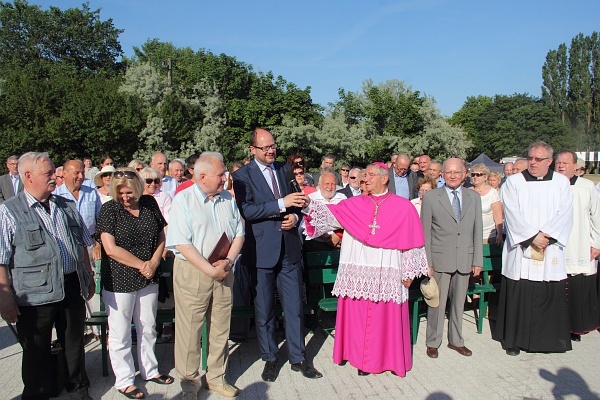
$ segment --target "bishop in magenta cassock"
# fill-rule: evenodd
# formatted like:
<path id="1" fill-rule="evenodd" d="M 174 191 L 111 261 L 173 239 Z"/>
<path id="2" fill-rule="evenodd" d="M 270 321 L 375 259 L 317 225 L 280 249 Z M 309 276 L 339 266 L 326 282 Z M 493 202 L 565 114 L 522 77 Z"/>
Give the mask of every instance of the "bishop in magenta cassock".
<path id="1" fill-rule="evenodd" d="M 387 189 L 388 169 L 383 163 L 375 163 L 367 166 L 367 196 L 354 196 L 335 205 L 313 202 L 305 209 L 308 235 L 314 237 L 331 230 L 341 228 L 345 230 L 342 241 L 339 266 L 332 294 L 339 296 L 336 323 L 333 359 L 334 363 L 340 364 L 346 361 L 359 370 L 359 375 L 391 371 L 400 376 L 405 376 L 412 366 L 408 300 L 408 289 L 413 279 L 428 273 L 422 225 L 414 206 L 407 200 L 392 193 Z"/>

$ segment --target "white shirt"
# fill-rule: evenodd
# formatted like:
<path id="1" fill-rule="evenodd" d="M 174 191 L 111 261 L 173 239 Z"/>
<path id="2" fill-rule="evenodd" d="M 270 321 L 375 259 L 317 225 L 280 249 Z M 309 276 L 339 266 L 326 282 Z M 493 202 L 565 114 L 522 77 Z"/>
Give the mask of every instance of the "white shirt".
<path id="1" fill-rule="evenodd" d="M 597 269 L 597 260 L 590 260 L 590 247 L 600 248 L 600 199 L 594 187 L 593 182 L 587 179 L 579 177 L 571 187 L 573 191 L 574 198 L 573 203 L 574 219 L 573 228 L 569 237 L 565 252 L 565 263 L 567 274 L 584 274 L 588 275 L 595 274 Z"/>
<path id="2" fill-rule="evenodd" d="M 561 174 L 553 173 L 552 179 L 547 181 L 529 182 L 525 180 L 523 172 L 509 177 L 501 188 L 501 198 L 504 204 L 505 222 L 507 235 L 502 256 L 503 261 L 502 274 L 511 280 L 552 281 L 558 281 L 566 279 L 564 250 L 570 234 L 573 222 L 573 193 L 571 189 L 569 180 Z M 546 248 L 543 261 L 538 261 L 531 258 L 531 246 L 524 249 L 521 243 L 537 235 L 540 231 L 545 232 L 558 242 Z"/>
<path id="3" fill-rule="evenodd" d="M 229 192 L 225 190 L 219 194 L 215 195 L 212 202 L 196 183 L 193 186 L 181 192 L 173 199 L 170 216 L 170 222 L 166 240 L 166 248 L 173 251 L 178 258 L 185 259 L 182 254 L 175 250 L 175 246 L 185 244 L 191 244 L 206 258 L 208 258 L 224 231 L 230 241 L 237 237 L 244 236 L 244 230 L 240 214 L 236 204 Z"/>

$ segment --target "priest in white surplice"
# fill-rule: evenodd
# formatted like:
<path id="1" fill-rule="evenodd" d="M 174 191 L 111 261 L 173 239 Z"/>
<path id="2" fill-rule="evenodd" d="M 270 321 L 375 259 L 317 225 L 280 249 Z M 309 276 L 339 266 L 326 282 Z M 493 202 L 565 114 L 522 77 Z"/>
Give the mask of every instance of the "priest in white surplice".
<path id="1" fill-rule="evenodd" d="M 571 339 L 575 341 L 581 341 L 581 334 L 596 330 L 599 326 L 600 316 L 597 283 L 597 262 L 596 258 L 600 253 L 600 198 L 597 193 L 593 181 L 574 175 L 578 167 L 576 153 L 569 151 L 562 151 L 557 154 L 555 163 L 557 171 L 569 179 L 574 196 L 573 205 L 574 212 L 573 227 L 566 249 L 567 293 L 567 299 L 570 321 Z"/>
<path id="2" fill-rule="evenodd" d="M 571 345 L 566 297 L 566 274 L 564 250 L 573 224 L 573 195 L 568 178 L 549 169 L 553 155 L 553 148 L 544 142 L 536 142 L 528 148 L 528 169 L 509 177 L 501 189 L 501 198 L 504 204 L 507 237 L 505 242 L 503 254 L 502 282 L 496 327 L 496 338 L 501 341 L 506 354 L 516 356 L 522 350 L 533 352 L 563 352 L 571 349 Z"/>

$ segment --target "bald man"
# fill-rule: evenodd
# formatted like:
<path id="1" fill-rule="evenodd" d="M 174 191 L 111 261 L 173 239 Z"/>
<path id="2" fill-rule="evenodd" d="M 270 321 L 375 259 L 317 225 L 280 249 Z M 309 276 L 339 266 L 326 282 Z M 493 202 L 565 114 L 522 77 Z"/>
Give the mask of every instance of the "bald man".
<path id="1" fill-rule="evenodd" d="M 410 157 L 406 154 L 399 154 L 392 168 L 390 168 L 388 175 L 389 179 L 388 188 L 391 192 L 407 199 L 411 200 L 417 197 L 416 188 L 418 177 L 410 168 Z"/>

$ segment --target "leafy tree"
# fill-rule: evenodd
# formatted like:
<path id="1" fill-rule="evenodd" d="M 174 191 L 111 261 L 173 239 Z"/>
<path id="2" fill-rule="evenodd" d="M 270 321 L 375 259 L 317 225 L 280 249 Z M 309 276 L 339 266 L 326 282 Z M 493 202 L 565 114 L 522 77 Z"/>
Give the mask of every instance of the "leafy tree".
<path id="1" fill-rule="evenodd" d="M 100 18 L 100 10 L 90 10 L 89 3 L 84 3 L 81 8 L 71 8 L 64 11 L 56 7 L 51 7 L 47 10 L 42 10 L 38 5 L 30 5 L 24 0 L 16 0 L 12 3 L 0 2 L 0 68 L 18 68 L 42 60 L 65 63 L 72 66 L 78 71 L 87 70 L 96 72 L 101 70 L 110 71 L 119 71 L 120 65 L 116 61 L 123 53 L 117 37 L 124 31 L 115 28 L 111 18 L 103 22 Z"/>
<path id="2" fill-rule="evenodd" d="M 576 149 L 577 143 L 571 134 L 569 128 L 564 125 L 551 107 L 537 98 L 524 94 L 515 94 L 511 96 L 497 95 L 492 98 L 483 96 L 468 98 L 462 108 L 454 114 L 450 120 L 451 124 L 462 127 L 473 142 L 473 148 L 468 154 L 468 158 L 472 159 L 483 152 L 493 159 L 498 160 L 505 156 L 523 156 L 530 144 L 538 140 L 544 140 L 557 149 Z"/>
<path id="3" fill-rule="evenodd" d="M 600 143 L 600 79 L 600 37 L 596 31 L 590 36 L 585 36 L 581 33 L 572 38 L 569 48 L 564 44 L 559 45 L 558 50 L 549 50 L 542 71 L 543 84 L 542 91 L 542 100 L 551 107 L 555 114 L 560 117 L 563 122 L 568 125 L 581 149 L 590 149 Z"/>

